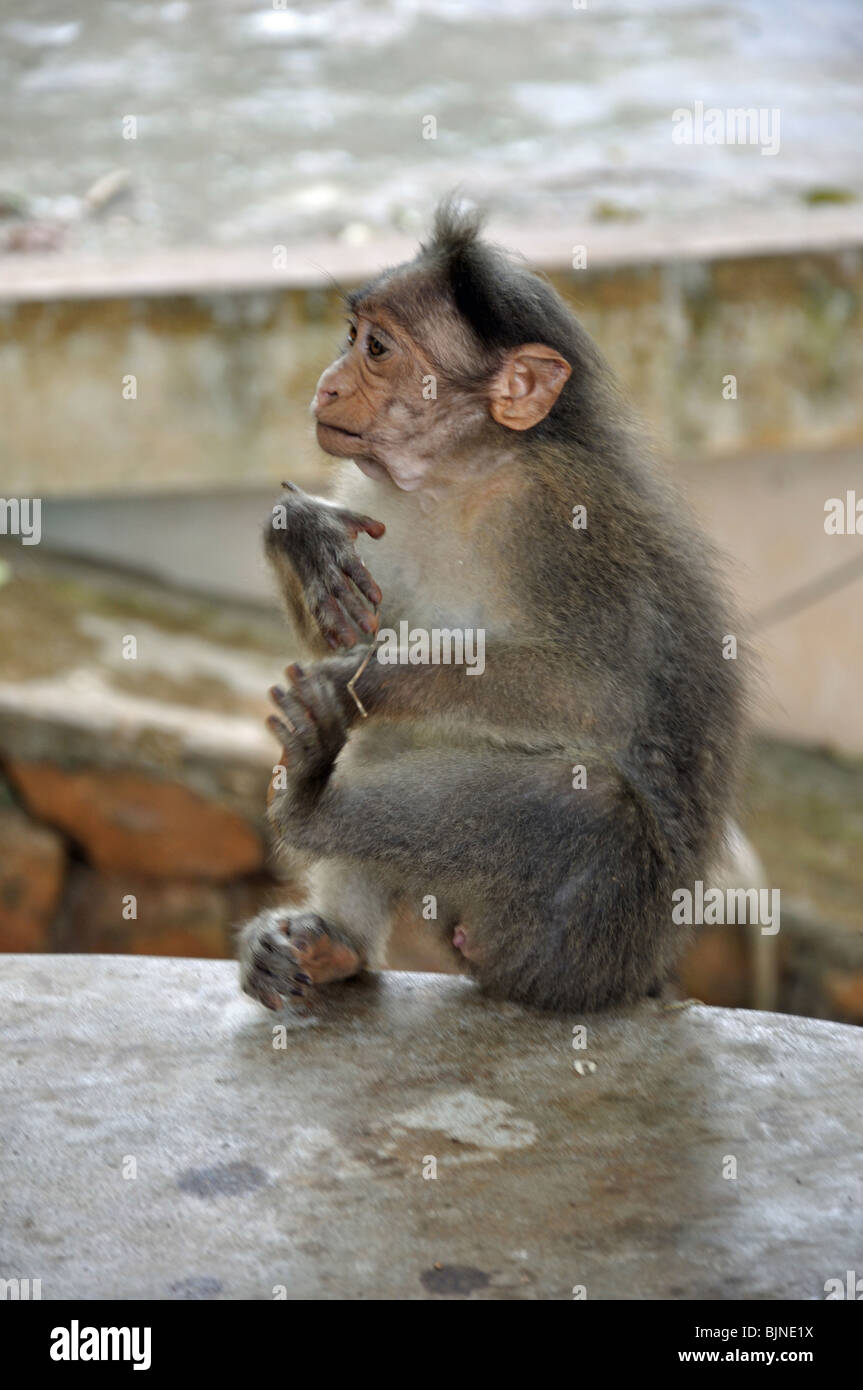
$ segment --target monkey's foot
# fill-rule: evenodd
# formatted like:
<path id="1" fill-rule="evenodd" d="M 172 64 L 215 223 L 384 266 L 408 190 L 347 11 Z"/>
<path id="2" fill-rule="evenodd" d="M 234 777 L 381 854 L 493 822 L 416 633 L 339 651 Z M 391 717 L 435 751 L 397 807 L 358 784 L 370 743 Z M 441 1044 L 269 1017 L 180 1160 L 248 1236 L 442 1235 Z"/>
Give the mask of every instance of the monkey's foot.
<path id="1" fill-rule="evenodd" d="M 345 937 L 314 912 L 288 913 L 271 910 L 250 922 L 242 933 L 240 948 L 240 970 L 242 990 L 272 1010 L 281 1008 L 283 996 L 304 999 L 313 987 L 349 977 L 357 973 L 362 963 L 359 955 Z"/>
<path id="2" fill-rule="evenodd" d="M 274 685 L 269 693 L 279 712 L 268 719 L 268 726 L 282 742 L 288 773 L 294 779 L 301 780 L 320 776 L 329 771 L 347 739 L 347 722 L 342 696 L 333 675 L 321 663 L 307 673 L 299 664 L 293 664 L 285 670 L 292 687 L 290 691 Z"/>

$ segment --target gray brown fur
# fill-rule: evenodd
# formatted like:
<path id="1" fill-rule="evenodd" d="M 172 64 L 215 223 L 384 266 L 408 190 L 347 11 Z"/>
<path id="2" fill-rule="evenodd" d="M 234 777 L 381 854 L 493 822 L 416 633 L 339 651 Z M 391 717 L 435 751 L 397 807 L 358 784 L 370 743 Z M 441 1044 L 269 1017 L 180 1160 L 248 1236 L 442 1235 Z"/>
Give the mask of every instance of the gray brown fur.
<path id="1" fill-rule="evenodd" d="M 381 965 L 393 908 L 406 900 L 418 915 L 425 895 L 436 895 L 440 932 L 467 926 L 469 971 L 489 992 L 538 1006 L 580 1012 L 638 998 L 664 983 L 682 940 L 671 918 L 673 890 L 710 877 L 732 806 L 740 756 L 743 702 L 740 662 L 723 658 L 723 637 L 734 630 L 705 539 L 654 468 L 642 433 L 629 419 L 595 345 L 548 283 L 479 238 L 478 224 L 444 206 L 419 256 L 350 298 L 350 309 L 388 325 L 399 346 L 389 391 L 376 385 L 379 362 L 360 363 L 355 388 L 342 357 L 322 379 L 324 411 L 363 412 L 359 449 L 370 477 L 348 462 L 340 479 L 337 507 L 385 521 L 385 536 L 336 546 L 333 504 L 286 493 L 292 525 L 266 539 L 297 631 L 313 659 L 276 698 L 275 730 L 285 744 L 290 786 L 272 799 L 271 814 L 278 836 L 313 865 L 309 910 L 355 947 L 357 967 Z M 321 630 L 322 593 L 358 554 L 381 587 L 381 626 L 485 627 L 486 672 L 472 677 L 459 667 L 368 664 L 355 685 L 368 720 L 345 688 L 368 650 L 368 623 L 337 643 Z M 530 429 L 507 429 L 488 413 L 488 383 L 521 343 L 546 343 L 573 369 L 545 418 Z M 277 920 L 290 943 L 291 914 L 277 912 L 247 925 L 240 945 L 243 987 L 266 1002 L 295 988 L 298 956 L 288 949 L 279 969 L 261 951 Z M 437 378 L 437 401 L 423 401 L 418 382 L 430 369 Z M 587 506 L 587 530 L 571 528 L 574 505 Z M 572 789 L 572 767 L 587 766 L 587 789 Z M 366 588 L 365 610 L 350 584 L 353 612 L 375 613 Z"/>

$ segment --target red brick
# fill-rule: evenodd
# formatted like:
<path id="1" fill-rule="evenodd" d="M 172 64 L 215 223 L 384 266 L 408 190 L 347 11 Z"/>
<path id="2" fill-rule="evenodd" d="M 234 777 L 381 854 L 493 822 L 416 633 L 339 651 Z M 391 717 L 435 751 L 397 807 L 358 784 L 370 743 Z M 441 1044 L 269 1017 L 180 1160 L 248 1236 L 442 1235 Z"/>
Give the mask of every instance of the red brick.
<path id="1" fill-rule="evenodd" d="M 852 971 L 830 970 L 824 975 L 823 986 L 830 1010 L 830 1017 L 854 1024 L 863 1024 L 863 970 Z"/>
<path id="2" fill-rule="evenodd" d="M 751 972 L 745 939 L 736 926 L 728 924 L 714 927 L 698 927 L 679 964 L 677 974 L 680 987 L 685 996 L 699 999 L 707 1004 L 728 1007 L 746 1007 L 750 1002 L 752 990 Z"/>
<path id="3" fill-rule="evenodd" d="M 68 771 L 51 764 L 12 762 L 6 770 L 33 815 L 63 830 L 80 845 L 93 866 L 105 872 L 127 872 L 156 877 L 187 878 L 222 881 L 254 872 L 264 864 L 263 842 L 243 817 L 179 784 L 153 780 L 132 772 L 101 770 Z"/>
<path id="4" fill-rule="evenodd" d="M 232 920 L 227 890 L 211 883 L 144 878 L 132 875 L 102 875 L 80 866 L 72 874 L 64 915 L 62 947 L 72 951 L 221 958 L 232 954 Z M 124 917 L 124 900 L 133 895 L 136 918 Z"/>
<path id="5" fill-rule="evenodd" d="M 0 809 L 0 951 L 38 951 L 50 949 L 52 924 L 59 904 L 66 868 L 66 850 L 62 837 L 48 827 L 35 823 L 17 809 Z"/>

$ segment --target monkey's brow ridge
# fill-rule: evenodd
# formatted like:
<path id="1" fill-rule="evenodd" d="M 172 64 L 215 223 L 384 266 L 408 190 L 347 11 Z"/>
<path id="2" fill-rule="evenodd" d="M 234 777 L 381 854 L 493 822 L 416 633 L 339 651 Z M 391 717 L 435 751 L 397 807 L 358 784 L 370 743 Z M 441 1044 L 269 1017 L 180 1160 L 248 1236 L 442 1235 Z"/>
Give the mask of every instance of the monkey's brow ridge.
<path id="1" fill-rule="evenodd" d="M 389 308 L 368 291 L 356 290 L 345 296 L 345 308 L 348 313 L 365 318 L 375 327 L 379 328 L 383 334 L 392 336 L 395 329 L 403 326 Z"/>
<path id="2" fill-rule="evenodd" d="M 345 305 L 348 310 L 352 312 L 357 313 L 361 310 L 366 302 L 370 308 L 374 308 L 375 300 L 368 287 L 361 287 L 349 292 L 345 296 Z"/>

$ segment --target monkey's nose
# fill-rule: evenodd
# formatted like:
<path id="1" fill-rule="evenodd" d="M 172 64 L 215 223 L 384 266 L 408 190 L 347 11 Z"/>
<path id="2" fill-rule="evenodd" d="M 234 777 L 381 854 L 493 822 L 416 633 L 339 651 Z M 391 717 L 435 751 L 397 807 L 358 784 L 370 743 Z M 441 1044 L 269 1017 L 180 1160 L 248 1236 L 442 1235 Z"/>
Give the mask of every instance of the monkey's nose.
<path id="1" fill-rule="evenodd" d="M 338 390 L 324 386 L 320 386 L 316 392 L 314 400 L 314 407 L 316 411 L 324 408 L 338 398 L 339 394 Z"/>

